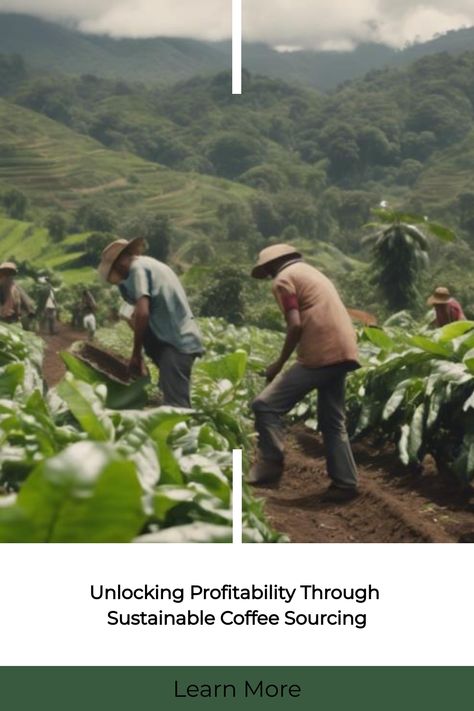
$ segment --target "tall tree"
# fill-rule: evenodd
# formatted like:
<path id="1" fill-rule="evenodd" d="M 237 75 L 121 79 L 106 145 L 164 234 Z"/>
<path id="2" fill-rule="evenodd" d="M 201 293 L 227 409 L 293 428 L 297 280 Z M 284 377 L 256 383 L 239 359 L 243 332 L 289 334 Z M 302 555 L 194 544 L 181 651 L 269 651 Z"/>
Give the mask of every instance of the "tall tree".
<path id="1" fill-rule="evenodd" d="M 369 235 L 363 240 L 372 246 L 374 274 L 372 282 L 379 285 L 391 310 L 413 309 L 419 299 L 418 283 L 421 272 L 428 266 L 428 249 L 429 245 L 428 234 L 448 242 L 455 240 L 455 234 L 445 227 L 420 216 L 409 215 L 383 208 L 372 211 L 378 221 L 367 225 L 368 228 L 375 228 L 375 233 Z"/>

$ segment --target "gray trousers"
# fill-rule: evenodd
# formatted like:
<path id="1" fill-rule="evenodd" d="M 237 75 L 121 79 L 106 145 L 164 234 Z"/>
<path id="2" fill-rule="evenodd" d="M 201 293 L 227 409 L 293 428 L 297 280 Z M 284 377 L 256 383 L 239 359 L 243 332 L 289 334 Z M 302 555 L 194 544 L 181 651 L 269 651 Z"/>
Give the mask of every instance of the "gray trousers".
<path id="1" fill-rule="evenodd" d="M 54 308 L 46 308 L 44 314 L 45 325 L 50 335 L 55 335 L 57 332 L 57 321 L 56 323 L 57 315 L 57 310 Z"/>
<path id="2" fill-rule="evenodd" d="M 256 427 L 259 438 L 258 446 L 262 459 L 283 462 L 284 455 L 282 415 L 287 413 L 311 391 L 318 389 L 318 419 L 324 442 L 328 474 L 334 484 L 342 488 L 353 488 L 357 486 L 357 471 L 346 427 L 345 416 L 345 378 L 349 368 L 344 364 L 320 368 L 310 368 L 296 363 L 267 386 L 252 404 L 256 419 Z"/>
<path id="3" fill-rule="evenodd" d="M 175 407 L 191 408 L 191 402 L 190 389 L 192 368 L 196 355 L 183 353 L 168 344 L 161 343 L 148 331 L 144 342 L 145 352 L 157 366 L 159 370 L 159 385 L 162 392 L 164 405 Z"/>

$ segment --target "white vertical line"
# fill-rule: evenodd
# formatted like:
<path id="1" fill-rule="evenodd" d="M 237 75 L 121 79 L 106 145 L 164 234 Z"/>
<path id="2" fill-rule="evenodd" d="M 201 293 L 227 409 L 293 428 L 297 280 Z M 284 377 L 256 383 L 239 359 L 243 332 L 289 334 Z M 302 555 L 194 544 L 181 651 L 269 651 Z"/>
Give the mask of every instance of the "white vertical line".
<path id="1" fill-rule="evenodd" d="M 233 533 L 233 545 L 239 545 L 242 543 L 242 479 L 243 475 L 242 466 L 242 450 L 233 450 L 233 480 L 232 503 Z"/>
<path id="2" fill-rule="evenodd" d="M 242 0 L 232 0 L 232 94 L 237 95 L 242 94 Z"/>

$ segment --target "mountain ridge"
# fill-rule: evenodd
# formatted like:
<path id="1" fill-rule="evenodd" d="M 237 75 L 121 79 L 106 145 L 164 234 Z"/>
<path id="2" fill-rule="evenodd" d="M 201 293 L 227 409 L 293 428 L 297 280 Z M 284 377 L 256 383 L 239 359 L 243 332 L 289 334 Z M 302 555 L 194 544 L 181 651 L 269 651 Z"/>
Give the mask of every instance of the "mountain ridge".
<path id="1" fill-rule="evenodd" d="M 3 54 L 22 54 L 28 63 L 42 69 L 70 74 L 95 74 L 108 78 L 167 84 L 190 78 L 197 74 L 209 75 L 230 69 L 231 61 L 230 42 L 207 42 L 190 39 L 161 37 L 140 39 L 115 39 L 110 36 L 83 33 L 69 26 L 18 13 L 0 13 L 0 49 Z M 311 86 L 325 92 L 346 81 L 360 77 L 374 69 L 407 64 L 424 55 L 447 51 L 455 54 L 474 49 L 474 28 L 465 28 L 446 33 L 425 43 L 413 44 L 399 51 L 384 44 L 369 43 L 361 44 L 352 52 L 334 52 L 302 51 L 282 53 L 263 43 L 244 43 L 244 66 L 251 72 Z"/>

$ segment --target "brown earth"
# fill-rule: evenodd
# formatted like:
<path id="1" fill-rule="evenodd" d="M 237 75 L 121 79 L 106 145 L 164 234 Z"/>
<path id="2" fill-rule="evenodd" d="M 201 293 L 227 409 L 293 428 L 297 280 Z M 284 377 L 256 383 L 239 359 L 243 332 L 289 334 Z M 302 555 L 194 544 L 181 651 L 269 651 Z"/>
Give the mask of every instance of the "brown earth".
<path id="1" fill-rule="evenodd" d="M 302 426 L 296 426 L 289 431 L 285 471 L 282 481 L 277 488 L 260 488 L 255 491 L 266 499 L 266 511 L 275 529 L 288 535 L 291 541 L 297 543 L 441 543 L 474 541 L 474 505 L 472 501 L 472 491 L 462 493 L 454 481 L 440 475 L 429 460 L 425 462 L 422 473 L 407 473 L 398 460 L 394 450 L 381 449 L 372 442 L 366 441 L 354 444 L 354 452 L 359 468 L 361 496 L 345 505 L 323 504 L 319 498 L 328 486 L 323 449 L 319 436 Z"/>
<path id="2" fill-rule="evenodd" d="M 86 334 L 80 331 L 74 330 L 67 326 L 60 324 L 58 326 L 58 333 L 54 335 L 41 334 L 45 344 L 43 363 L 43 376 L 48 388 L 55 387 L 65 375 L 66 370 L 65 366 L 60 356 L 61 352 L 67 350 L 77 341 L 84 340 Z"/>

